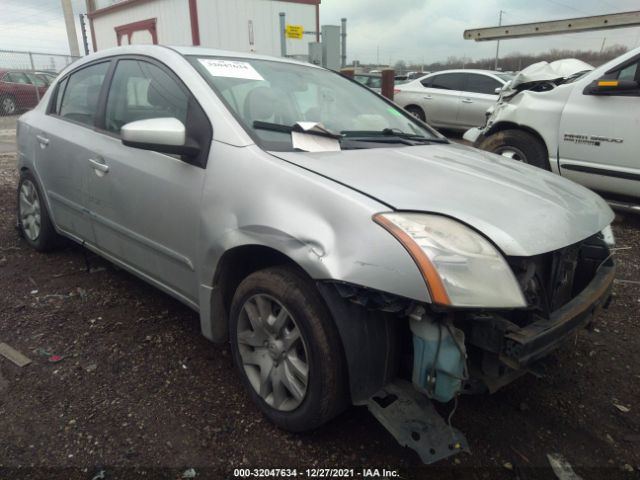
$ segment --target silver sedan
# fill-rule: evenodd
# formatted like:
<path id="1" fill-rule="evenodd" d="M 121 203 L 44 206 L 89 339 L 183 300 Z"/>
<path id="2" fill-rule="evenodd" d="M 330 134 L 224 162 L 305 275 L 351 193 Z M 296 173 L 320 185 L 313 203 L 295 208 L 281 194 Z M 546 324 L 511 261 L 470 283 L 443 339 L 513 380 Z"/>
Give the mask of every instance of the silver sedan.
<path id="1" fill-rule="evenodd" d="M 513 76 L 509 74 L 485 70 L 447 70 L 430 74 L 409 82 L 397 86 L 394 93 L 394 99 L 396 103 L 418 118 L 437 128 L 444 128 L 463 131 L 469 128 L 479 126 L 484 123 L 487 109 L 497 101 L 498 97 L 497 93 Z"/>
<path id="2" fill-rule="evenodd" d="M 449 402 L 462 392 L 491 391 L 517 378 L 587 323 L 608 300 L 614 273 L 607 230 L 614 214 L 598 195 L 561 177 L 502 157 L 452 143 L 413 116 L 365 87 L 328 70 L 291 60 L 189 47 L 128 46 L 86 56 L 63 71 L 35 109 L 20 118 L 17 136 L 19 153 L 18 226 L 26 242 L 38 251 L 54 251 L 63 237 L 75 241 L 152 284 L 199 312 L 202 334 L 215 342 L 229 342 L 241 381 L 258 408 L 275 424 L 292 432 L 317 428 L 352 404 L 366 405 L 400 442 L 416 450 L 429 463 L 466 449 L 465 437 L 438 416 L 430 401 Z"/>

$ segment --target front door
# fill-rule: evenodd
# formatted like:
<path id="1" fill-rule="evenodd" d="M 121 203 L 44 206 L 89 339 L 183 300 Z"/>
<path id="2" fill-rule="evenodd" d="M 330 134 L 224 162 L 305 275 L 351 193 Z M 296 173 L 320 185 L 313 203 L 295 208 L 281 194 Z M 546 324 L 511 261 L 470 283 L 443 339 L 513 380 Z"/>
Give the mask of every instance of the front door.
<path id="1" fill-rule="evenodd" d="M 133 58 L 118 60 L 106 101 L 104 130 L 95 146 L 96 162 L 89 184 L 90 192 L 89 207 L 92 214 L 98 248 L 110 256 L 127 264 L 143 276 L 161 284 L 188 301 L 196 302 L 198 289 L 195 267 L 200 216 L 200 200 L 206 171 L 202 167 L 187 163 L 176 156 L 124 146 L 119 138 L 122 125 L 139 120 L 164 117 L 176 118 L 185 124 L 189 136 L 189 119 L 199 107 L 185 86 L 160 64 Z"/>
<path id="2" fill-rule="evenodd" d="M 638 130 L 640 123 L 640 88 L 635 91 L 617 92 L 613 91 L 606 95 L 594 95 L 584 92 L 584 87 L 595 79 L 587 77 L 585 85 L 576 85 L 568 100 L 561 119 L 559 134 L 559 162 L 561 174 L 595 190 L 607 193 L 611 192 L 636 198 L 640 197 L 640 137 Z M 621 64 L 620 68 L 611 70 L 605 75 L 605 79 L 634 80 L 640 83 L 640 57 L 634 61 Z"/>

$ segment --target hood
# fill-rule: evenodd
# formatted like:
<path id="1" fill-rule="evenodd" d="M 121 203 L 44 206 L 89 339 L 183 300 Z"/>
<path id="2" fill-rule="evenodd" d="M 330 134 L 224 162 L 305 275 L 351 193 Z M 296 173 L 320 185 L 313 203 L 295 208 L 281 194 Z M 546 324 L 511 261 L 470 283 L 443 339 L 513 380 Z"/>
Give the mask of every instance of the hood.
<path id="1" fill-rule="evenodd" d="M 275 156 L 336 181 L 376 199 L 392 209 L 438 213 L 457 219 L 475 228 L 493 241 L 507 256 L 531 256 L 555 250 L 580 241 L 598 232 L 612 222 L 614 215 L 610 208 L 599 196 L 583 187 L 552 173 L 496 155 L 457 144 L 434 144 L 421 146 L 312 153 L 306 152 L 271 152 Z"/>
<path id="2" fill-rule="evenodd" d="M 505 86 L 505 90 L 518 90 L 526 89 L 528 84 L 536 85 L 542 82 L 549 82 L 554 83 L 559 80 L 567 78 L 580 72 L 589 71 L 595 69 L 592 65 L 577 59 L 569 58 L 571 59 L 562 59 L 549 63 L 545 61 L 535 63 L 523 69 Z"/>

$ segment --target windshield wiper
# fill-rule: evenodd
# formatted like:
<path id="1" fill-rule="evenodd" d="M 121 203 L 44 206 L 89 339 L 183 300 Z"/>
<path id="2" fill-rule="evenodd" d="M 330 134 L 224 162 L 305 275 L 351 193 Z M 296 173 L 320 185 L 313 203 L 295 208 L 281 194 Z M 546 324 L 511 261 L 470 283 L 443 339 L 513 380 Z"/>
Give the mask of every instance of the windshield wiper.
<path id="1" fill-rule="evenodd" d="M 413 142 L 426 143 L 449 143 L 446 139 L 435 137 L 428 137 L 418 134 L 406 132 L 393 128 L 385 128 L 381 130 L 349 130 L 340 132 L 344 135 L 344 139 L 355 140 L 363 140 L 375 142 L 377 141 L 387 143 L 391 143 L 391 141 L 398 141 L 398 139 L 409 140 Z M 406 142 L 397 142 L 401 144 Z"/>
<path id="2" fill-rule="evenodd" d="M 297 124 L 291 125 L 280 124 L 269 122 L 259 121 L 257 120 L 253 122 L 253 128 L 284 133 L 298 132 L 311 135 L 322 136 L 337 139 L 342 139 L 343 135 L 326 130 L 324 131 L 320 131 L 312 129 L 306 130 Z"/>

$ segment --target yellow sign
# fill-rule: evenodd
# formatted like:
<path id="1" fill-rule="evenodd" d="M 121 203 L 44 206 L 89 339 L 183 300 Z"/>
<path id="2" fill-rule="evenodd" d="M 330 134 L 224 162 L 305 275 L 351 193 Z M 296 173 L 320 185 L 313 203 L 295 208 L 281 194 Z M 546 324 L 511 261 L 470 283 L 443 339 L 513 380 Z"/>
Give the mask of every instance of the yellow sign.
<path id="1" fill-rule="evenodd" d="M 303 37 L 304 31 L 304 27 L 301 25 L 286 25 L 286 36 L 287 38 L 296 39 L 302 39 Z"/>

